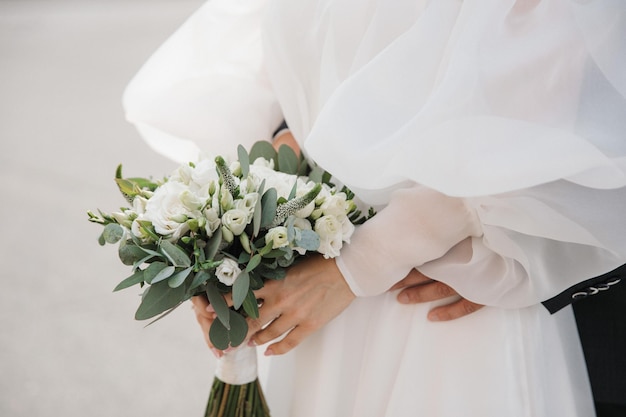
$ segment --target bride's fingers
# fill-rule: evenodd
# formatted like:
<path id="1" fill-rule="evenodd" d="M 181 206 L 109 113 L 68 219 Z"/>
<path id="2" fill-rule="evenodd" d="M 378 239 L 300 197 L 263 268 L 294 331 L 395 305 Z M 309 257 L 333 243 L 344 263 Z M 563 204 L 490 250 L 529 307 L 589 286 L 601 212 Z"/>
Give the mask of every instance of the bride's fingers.
<path id="1" fill-rule="evenodd" d="M 412 269 L 410 273 L 403 279 L 390 288 L 390 291 L 408 287 L 425 283 L 432 282 L 433 280 L 423 274 L 415 269 Z"/>
<path id="2" fill-rule="evenodd" d="M 296 326 L 297 322 L 293 320 L 291 320 L 286 316 L 282 316 L 277 318 L 272 321 L 265 327 L 261 330 L 255 333 L 252 338 L 254 344 L 261 345 L 271 341 L 280 337 L 287 333 Z"/>
<path id="3" fill-rule="evenodd" d="M 265 356 L 278 355 L 285 354 L 297 346 L 308 336 L 315 330 L 313 329 L 301 326 L 298 326 L 294 328 L 281 340 L 268 346 L 265 352 Z"/>

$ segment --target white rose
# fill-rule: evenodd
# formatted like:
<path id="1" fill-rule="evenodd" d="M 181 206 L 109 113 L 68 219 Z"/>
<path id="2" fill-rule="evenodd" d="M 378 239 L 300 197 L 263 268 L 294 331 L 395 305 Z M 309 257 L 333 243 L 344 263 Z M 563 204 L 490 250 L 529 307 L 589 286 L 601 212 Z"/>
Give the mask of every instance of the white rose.
<path id="1" fill-rule="evenodd" d="M 240 235 L 244 230 L 248 223 L 248 214 L 246 211 L 239 209 L 233 209 L 226 212 L 222 217 L 222 223 L 236 236 Z"/>
<path id="2" fill-rule="evenodd" d="M 217 266 L 216 271 L 216 275 L 219 281 L 228 286 L 232 286 L 240 274 L 241 270 L 237 262 L 229 258 L 224 258 L 222 262 Z"/>
<path id="3" fill-rule="evenodd" d="M 184 184 L 176 182 L 167 182 L 158 188 L 146 204 L 146 211 L 144 215 L 145 219 L 151 221 L 157 233 L 164 236 L 169 236 L 173 239 L 178 239 L 190 229 L 186 223 L 188 218 L 197 218 L 202 214 L 197 211 L 190 210 L 186 203 L 181 198 L 181 196 L 189 197 L 188 193 L 188 189 Z"/>
<path id="4" fill-rule="evenodd" d="M 297 216 L 294 220 L 294 227 L 303 230 L 312 230 L 312 228 L 311 224 L 307 219 L 303 218 L 297 218 Z"/>
<path id="5" fill-rule="evenodd" d="M 272 248 L 275 249 L 283 247 L 288 245 L 287 228 L 283 226 L 278 226 L 280 227 L 275 227 L 269 230 L 265 236 L 265 240 L 266 244 L 272 243 Z"/>
<path id="6" fill-rule="evenodd" d="M 333 258 L 339 256 L 343 243 L 340 238 L 335 238 L 331 239 L 320 239 L 320 245 L 318 249 L 319 253 L 323 254 L 324 258 L 328 259 L 329 258 Z"/>
<path id="7" fill-rule="evenodd" d="M 347 202 L 347 198 L 346 194 L 341 192 L 330 196 L 326 198 L 320 207 L 325 215 L 341 216 L 346 214 L 349 206 Z"/>
<path id="8" fill-rule="evenodd" d="M 331 215 L 323 216 L 316 220 L 314 230 L 320 237 L 321 241 L 328 240 L 333 240 L 337 239 L 342 240 L 342 234 L 343 226 L 337 217 Z"/>
<path id="9" fill-rule="evenodd" d="M 171 173 L 168 179 L 169 182 L 179 182 L 183 184 L 188 185 L 191 181 L 193 173 L 193 167 L 188 164 L 185 164 L 180 166 L 175 170 Z"/>
<path id="10" fill-rule="evenodd" d="M 344 215 L 339 217 L 338 218 L 342 225 L 342 240 L 349 243 L 352 235 L 355 229 L 355 227 L 348 217 L 348 216 Z"/>
<path id="11" fill-rule="evenodd" d="M 253 163 L 252 166 L 270 168 L 268 169 L 274 170 L 274 159 L 268 160 L 262 157 L 258 157 Z"/>
<path id="12" fill-rule="evenodd" d="M 250 168 L 250 172 L 254 175 L 258 177 L 261 181 L 265 180 L 265 190 L 272 188 L 276 189 L 278 197 L 288 198 L 295 182 L 297 178 L 297 176 L 275 171 L 271 169 L 262 166 L 252 165 Z"/>

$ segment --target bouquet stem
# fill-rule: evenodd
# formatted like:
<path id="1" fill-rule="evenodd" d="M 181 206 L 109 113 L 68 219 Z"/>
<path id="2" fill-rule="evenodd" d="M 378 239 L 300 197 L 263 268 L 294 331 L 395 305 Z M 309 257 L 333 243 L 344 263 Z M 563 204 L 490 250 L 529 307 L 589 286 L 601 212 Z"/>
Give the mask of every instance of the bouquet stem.
<path id="1" fill-rule="evenodd" d="M 256 374 L 256 348 L 244 345 L 233 350 L 228 351 L 219 359 L 215 378 L 211 390 L 204 417 L 270 417 L 269 410 Z"/>

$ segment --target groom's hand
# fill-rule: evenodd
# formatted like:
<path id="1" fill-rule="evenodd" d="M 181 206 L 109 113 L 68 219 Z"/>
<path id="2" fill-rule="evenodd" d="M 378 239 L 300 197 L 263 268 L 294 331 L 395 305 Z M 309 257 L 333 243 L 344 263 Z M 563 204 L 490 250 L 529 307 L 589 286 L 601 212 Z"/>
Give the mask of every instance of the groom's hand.
<path id="1" fill-rule="evenodd" d="M 390 291 L 400 289 L 402 289 L 397 297 L 398 301 L 403 304 L 413 304 L 438 300 L 459 294 L 456 291 L 444 283 L 430 279 L 418 271 L 413 269 L 406 277 L 391 288 Z M 461 297 L 459 300 L 435 308 L 430 311 L 427 318 L 432 321 L 447 321 L 462 317 L 472 313 L 483 307 L 483 305 L 478 304 Z"/>

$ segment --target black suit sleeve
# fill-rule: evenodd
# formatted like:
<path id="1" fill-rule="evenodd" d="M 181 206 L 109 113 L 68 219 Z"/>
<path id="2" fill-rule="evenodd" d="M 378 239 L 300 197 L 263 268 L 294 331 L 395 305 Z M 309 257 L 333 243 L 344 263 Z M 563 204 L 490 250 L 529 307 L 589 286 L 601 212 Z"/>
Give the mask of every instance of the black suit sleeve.
<path id="1" fill-rule="evenodd" d="M 571 287 L 554 297 L 542 302 L 542 303 L 548 310 L 552 314 L 558 311 L 564 307 L 570 304 L 609 290 L 615 286 L 626 280 L 626 264 L 612 271 L 597 277 L 586 280 Z M 622 283 L 621 285 L 626 285 Z"/>

